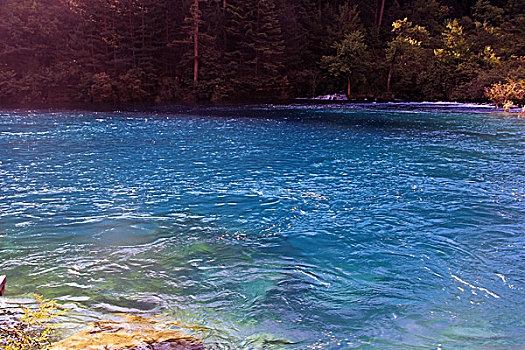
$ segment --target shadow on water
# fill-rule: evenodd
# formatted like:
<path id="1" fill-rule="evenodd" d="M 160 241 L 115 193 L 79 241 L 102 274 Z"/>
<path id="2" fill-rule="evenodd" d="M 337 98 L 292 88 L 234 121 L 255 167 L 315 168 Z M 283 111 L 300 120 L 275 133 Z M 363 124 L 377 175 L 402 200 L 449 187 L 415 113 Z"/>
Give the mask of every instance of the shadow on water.
<path id="1" fill-rule="evenodd" d="M 270 105 L 235 105 L 223 107 L 171 107 L 153 108 L 154 112 L 159 112 L 163 115 L 183 115 L 202 116 L 214 118 L 252 119 L 269 120 L 309 125 L 352 129 L 357 128 L 372 131 L 400 132 L 415 133 L 422 132 L 427 134 L 433 132 L 474 136 L 491 139 L 495 139 L 494 127 L 504 132 L 507 124 L 519 123 L 520 119 L 506 113 L 500 113 L 502 118 L 498 118 L 495 125 L 492 120 L 497 114 L 492 106 L 486 105 L 446 103 L 381 103 L 357 104 L 350 103 L 346 104 L 326 104 L 318 105 L 314 104 Z M 489 125 L 479 124 L 479 118 L 484 118 Z"/>

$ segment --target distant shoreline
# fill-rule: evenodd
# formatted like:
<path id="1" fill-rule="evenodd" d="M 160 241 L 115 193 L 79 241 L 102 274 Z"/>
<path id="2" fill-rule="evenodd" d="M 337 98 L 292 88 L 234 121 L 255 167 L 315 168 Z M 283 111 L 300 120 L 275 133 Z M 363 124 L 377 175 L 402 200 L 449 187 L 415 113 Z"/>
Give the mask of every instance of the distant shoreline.
<path id="1" fill-rule="evenodd" d="M 216 107 L 232 107 L 256 105 L 292 105 L 296 104 L 307 105 L 313 104 L 322 105 L 331 105 L 336 104 L 345 105 L 360 104 L 358 105 L 393 104 L 416 104 L 455 105 L 469 105 L 487 108 L 493 107 L 496 110 L 503 110 L 486 101 L 423 101 L 392 99 L 382 99 L 360 98 L 347 100 L 318 98 L 307 98 L 259 100 L 251 100 L 224 102 L 199 102 L 195 103 L 173 102 L 160 103 L 150 102 L 122 103 L 113 104 L 109 103 L 66 102 L 60 103 L 34 103 L 0 104 L 0 110 L 5 111 L 18 111 L 22 110 L 27 111 L 79 111 L 102 112 L 127 111 L 131 112 L 150 111 L 155 111 L 167 109 L 181 110 L 181 112 L 194 109 Z"/>

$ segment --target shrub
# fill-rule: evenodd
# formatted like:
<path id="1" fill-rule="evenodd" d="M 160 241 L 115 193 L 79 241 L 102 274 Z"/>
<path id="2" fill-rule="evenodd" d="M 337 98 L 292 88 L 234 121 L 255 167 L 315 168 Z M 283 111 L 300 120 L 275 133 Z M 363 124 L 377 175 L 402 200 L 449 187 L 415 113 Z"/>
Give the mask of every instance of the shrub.
<path id="1" fill-rule="evenodd" d="M 57 311 L 58 307 L 55 301 L 45 299 L 40 296 L 35 295 L 38 304 L 38 308 L 23 307 L 23 315 L 17 318 L 12 311 L 2 310 L 0 313 L 0 349 L 11 350 L 40 350 L 49 348 L 51 341 L 55 335 L 55 328 L 59 326 L 52 321 L 67 310 Z"/>
<path id="2" fill-rule="evenodd" d="M 494 84 L 489 87 L 485 88 L 485 93 L 488 98 L 493 101 L 497 107 L 501 107 L 505 106 L 506 110 L 511 104 L 517 104 L 523 106 L 525 103 L 525 80 L 521 80 L 515 81 L 509 79 L 507 83 L 503 83 L 499 82 Z"/>

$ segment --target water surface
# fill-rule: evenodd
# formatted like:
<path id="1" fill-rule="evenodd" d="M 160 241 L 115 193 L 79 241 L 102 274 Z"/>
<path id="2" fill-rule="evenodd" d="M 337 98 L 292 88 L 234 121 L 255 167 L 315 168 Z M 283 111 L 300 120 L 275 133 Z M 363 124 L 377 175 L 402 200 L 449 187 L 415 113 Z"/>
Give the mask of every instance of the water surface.
<path id="1" fill-rule="evenodd" d="M 109 113 L 0 111 L 0 272 L 9 276 L 7 300 L 26 297 L 35 292 L 74 306 L 74 312 L 95 318 L 117 312 L 153 314 L 166 313 L 186 323 L 205 327 L 205 343 L 212 349 L 515 349 L 525 347 L 525 120 L 495 112 L 483 106 L 417 104 L 253 106 Z M 69 326 L 78 321 L 72 314 Z"/>

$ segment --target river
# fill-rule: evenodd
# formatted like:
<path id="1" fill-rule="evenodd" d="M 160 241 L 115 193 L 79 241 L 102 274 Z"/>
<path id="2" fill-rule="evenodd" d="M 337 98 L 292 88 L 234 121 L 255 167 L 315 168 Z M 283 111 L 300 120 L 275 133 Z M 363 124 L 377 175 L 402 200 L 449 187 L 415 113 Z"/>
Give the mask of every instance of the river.
<path id="1" fill-rule="evenodd" d="M 167 314 L 184 323 L 203 327 L 205 345 L 212 349 L 525 349 L 525 121 L 483 105 L 429 104 L 327 104 L 259 105 L 104 112 L 68 111 L 0 111 L 0 273 L 8 276 L 5 301 L 25 300 L 35 292 L 70 306 L 72 313 L 97 318 L 112 313 Z M 75 330 L 78 317 L 73 315 L 66 325 Z"/>

